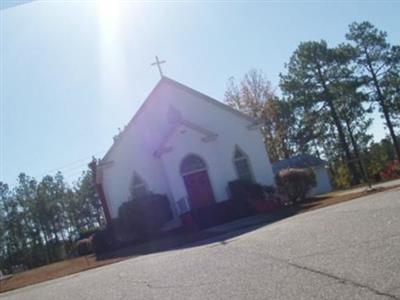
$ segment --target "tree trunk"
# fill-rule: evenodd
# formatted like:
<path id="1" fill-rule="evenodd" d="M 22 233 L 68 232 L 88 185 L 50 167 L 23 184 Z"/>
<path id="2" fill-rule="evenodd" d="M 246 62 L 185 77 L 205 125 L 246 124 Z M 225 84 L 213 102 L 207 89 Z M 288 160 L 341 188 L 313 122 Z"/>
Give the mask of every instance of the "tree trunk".
<path id="1" fill-rule="evenodd" d="M 356 141 L 350 126 L 349 121 L 346 116 L 345 121 L 346 125 L 349 136 L 354 150 L 354 152 L 357 158 L 359 166 L 365 181 L 371 189 L 371 184 L 370 179 L 366 170 L 361 156 L 360 153 L 357 142 Z"/>
<path id="2" fill-rule="evenodd" d="M 365 52 L 367 60 L 368 67 L 370 71 L 373 81 L 374 86 L 376 90 L 378 101 L 380 105 L 388 128 L 392 139 L 395 150 L 396 156 L 397 156 L 397 160 L 400 161 L 400 146 L 398 142 L 397 137 L 394 131 L 392 122 L 390 118 L 389 112 L 378 81 L 377 76 L 374 69 L 373 69 L 371 61 L 367 51 L 365 49 Z"/>
<path id="3" fill-rule="evenodd" d="M 42 226 L 41 224 L 43 236 L 45 243 L 45 250 L 46 254 L 47 264 L 51 262 L 52 262 L 52 253 L 49 248 L 49 240 L 47 234 L 47 232 L 45 230 L 45 226 Z"/>
<path id="4" fill-rule="evenodd" d="M 345 137 L 344 131 L 333 102 L 331 96 L 330 92 L 326 84 L 321 71 L 320 67 L 318 65 L 317 70 L 321 83 L 322 84 L 326 100 L 330 109 L 331 115 L 333 119 L 338 132 L 339 137 L 339 141 L 342 149 L 344 151 L 346 163 L 352 176 L 352 180 L 351 184 L 354 185 L 360 183 L 360 176 L 358 171 L 354 164 L 350 150 Z"/>

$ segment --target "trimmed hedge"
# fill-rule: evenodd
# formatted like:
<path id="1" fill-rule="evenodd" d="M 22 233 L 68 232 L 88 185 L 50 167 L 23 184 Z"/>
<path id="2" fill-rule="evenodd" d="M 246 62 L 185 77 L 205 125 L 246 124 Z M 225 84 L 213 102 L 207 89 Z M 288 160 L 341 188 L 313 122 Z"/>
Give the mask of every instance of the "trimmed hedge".
<path id="1" fill-rule="evenodd" d="M 288 168 L 280 171 L 276 176 L 276 183 L 278 188 L 278 192 L 287 196 L 288 200 L 293 203 L 294 202 L 300 202 L 304 200 L 312 188 L 316 186 L 315 174 L 311 171 L 313 170 Z"/>

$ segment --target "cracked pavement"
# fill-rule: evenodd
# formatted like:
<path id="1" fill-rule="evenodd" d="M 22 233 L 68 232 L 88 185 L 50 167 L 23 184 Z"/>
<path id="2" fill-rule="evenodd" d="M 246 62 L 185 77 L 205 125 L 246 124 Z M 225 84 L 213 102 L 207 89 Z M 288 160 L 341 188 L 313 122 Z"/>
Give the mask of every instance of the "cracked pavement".
<path id="1" fill-rule="evenodd" d="M 253 230 L 218 237 L 181 249 L 133 258 L 114 264 L 10 292 L 0 295 L 0 300 L 23 299 L 35 300 L 58 299 L 400 299 L 400 189 L 397 189 L 361 198 L 348 202 L 291 217 Z"/>

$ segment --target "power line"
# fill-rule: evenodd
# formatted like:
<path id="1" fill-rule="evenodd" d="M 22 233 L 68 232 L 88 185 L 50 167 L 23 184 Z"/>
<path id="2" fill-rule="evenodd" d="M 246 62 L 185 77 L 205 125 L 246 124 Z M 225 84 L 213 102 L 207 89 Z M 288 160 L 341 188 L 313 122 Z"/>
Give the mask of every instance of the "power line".
<path id="1" fill-rule="evenodd" d="M 63 178 L 68 181 L 72 179 L 77 179 L 77 175 L 78 176 L 82 175 L 84 171 L 82 170 L 79 171 L 68 175 Z"/>
<path id="2" fill-rule="evenodd" d="M 64 177 L 65 177 L 66 174 L 76 173 L 76 172 L 81 170 L 87 166 L 88 162 L 84 162 L 84 163 L 71 167 L 66 168 L 68 169 L 60 170 L 59 169 L 52 171 L 54 172 L 49 172 L 43 173 L 43 175 L 37 177 L 42 177 L 44 176 L 53 174 L 57 172 L 61 172 Z"/>
<path id="3" fill-rule="evenodd" d="M 73 178 L 76 178 L 76 175 L 80 175 L 83 171 L 83 167 L 89 163 L 89 159 L 96 155 L 103 154 L 107 151 L 104 150 L 103 151 L 99 151 L 89 156 L 84 157 L 79 159 L 65 164 L 59 167 L 53 168 L 49 170 L 38 175 L 34 175 L 31 177 L 39 179 L 47 175 L 49 175 L 58 171 L 60 171 L 66 180 Z M 18 183 L 7 183 L 10 189 L 15 187 Z M 65 173 L 68 176 L 64 176 Z M 81 162 L 86 161 L 83 163 Z"/>
<path id="4" fill-rule="evenodd" d="M 88 160 L 94 156 L 105 152 L 106 151 L 99 151 L 89 156 L 84 157 L 74 161 L 70 162 L 59 167 L 53 168 L 37 176 L 33 176 L 36 177 L 42 177 L 49 174 L 59 171 L 65 170 L 66 169 L 70 171 L 63 171 L 66 173 L 75 169 L 82 167 L 88 163 Z M 79 165 L 75 166 L 73 166 L 77 164 L 80 163 Z M 80 162 L 85 161 L 87 162 L 82 163 Z"/>

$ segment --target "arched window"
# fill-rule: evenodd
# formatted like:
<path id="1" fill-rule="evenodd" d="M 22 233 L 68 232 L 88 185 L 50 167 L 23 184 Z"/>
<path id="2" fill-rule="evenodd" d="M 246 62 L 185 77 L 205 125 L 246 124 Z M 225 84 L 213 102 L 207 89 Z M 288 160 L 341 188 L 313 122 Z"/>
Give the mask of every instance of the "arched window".
<path id="1" fill-rule="evenodd" d="M 236 171 L 239 179 L 252 181 L 254 180 L 250 164 L 248 157 L 240 148 L 236 146 L 235 149 L 233 160 Z"/>
<path id="2" fill-rule="evenodd" d="M 131 194 L 132 198 L 139 198 L 147 194 L 148 192 L 147 186 L 144 180 L 135 172 L 132 179 L 131 184 Z"/>
<path id="3" fill-rule="evenodd" d="M 198 156 L 193 154 L 189 154 L 182 162 L 180 167 L 180 171 L 182 175 L 183 175 L 206 169 L 206 165 L 202 159 Z"/>

